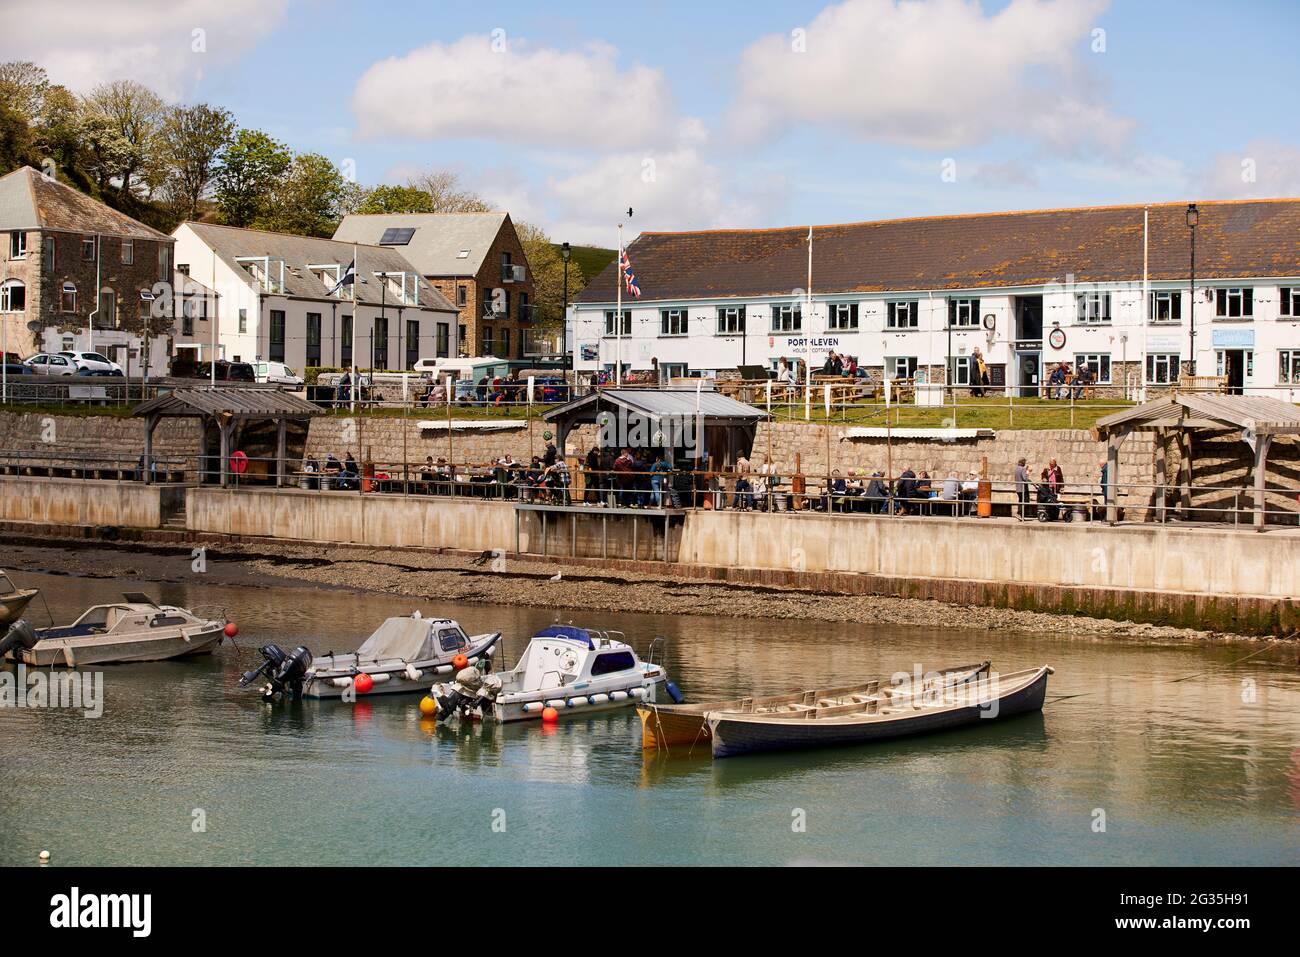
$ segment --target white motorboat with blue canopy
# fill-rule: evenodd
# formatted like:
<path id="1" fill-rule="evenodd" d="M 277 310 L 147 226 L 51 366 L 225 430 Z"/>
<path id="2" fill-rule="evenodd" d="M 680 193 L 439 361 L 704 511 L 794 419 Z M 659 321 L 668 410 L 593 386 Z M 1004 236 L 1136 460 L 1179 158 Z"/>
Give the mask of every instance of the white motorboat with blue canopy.
<path id="1" fill-rule="evenodd" d="M 467 668 L 457 673 L 454 681 L 435 685 L 430 694 L 440 720 L 455 714 L 505 722 L 540 719 L 547 708 L 554 708 L 560 716 L 589 714 L 634 706 L 638 703 L 682 699 L 661 664 L 641 659 L 622 633 L 553 624 L 534 635 L 512 670 L 486 675 L 481 669 Z"/>
<path id="2" fill-rule="evenodd" d="M 302 645 L 287 655 L 276 645 L 262 646 L 263 665 L 245 674 L 240 683 L 245 687 L 264 674 L 268 682 L 262 691 L 267 698 L 286 693 L 295 697 L 332 698 L 359 695 L 424 692 L 430 680 L 440 675 L 451 676 L 457 669 L 487 661 L 502 634 L 498 631 L 469 637 L 457 621 L 444 618 L 425 618 L 417 611 L 409 616 L 388 618 L 353 652 L 314 656 Z"/>

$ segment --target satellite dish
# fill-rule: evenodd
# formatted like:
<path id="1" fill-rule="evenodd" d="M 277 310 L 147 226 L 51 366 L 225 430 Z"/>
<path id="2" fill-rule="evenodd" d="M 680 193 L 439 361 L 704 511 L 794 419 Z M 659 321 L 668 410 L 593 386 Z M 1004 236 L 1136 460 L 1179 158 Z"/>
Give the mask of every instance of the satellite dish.
<path id="1" fill-rule="evenodd" d="M 990 313 L 983 316 L 983 325 L 986 330 L 993 331 L 996 326 L 996 314 Z"/>
<path id="2" fill-rule="evenodd" d="M 34 320 L 27 323 L 27 330 L 34 332 L 39 332 L 44 328 L 43 324 L 39 321 Z"/>

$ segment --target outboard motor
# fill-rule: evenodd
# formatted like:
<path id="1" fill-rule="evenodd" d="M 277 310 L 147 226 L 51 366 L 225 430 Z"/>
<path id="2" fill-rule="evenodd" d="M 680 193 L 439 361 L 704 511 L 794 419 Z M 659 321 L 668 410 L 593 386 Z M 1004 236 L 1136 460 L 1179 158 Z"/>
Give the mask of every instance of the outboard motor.
<path id="1" fill-rule="evenodd" d="M 12 653 L 15 662 L 20 659 L 22 651 L 29 650 L 40 640 L 34 628 L 23 618 L 13 624 L 0 642 L 0 662 Z"/>
<path id="2" fill-rule="evenodd" d="M 301 699 L 304 680 L 313 660 L 311 653 L 305 646 L 299 645 L 287 656 L 278 645 L 270 644 L 258 648 L 265 661 L 257 668 L 245 673 L 238 684 L 245 688 L 264 674 L 268 681 L 263 691 L 263 697 L 269 701 L 279 695 L 288 694 L 295 700 Z"/>
<path id="3" fill-rule="evenodd" d="M 481 660 L 478 665 L 466 667 L 457 672 L 453 681 L 436 685 L 431 690 L 430 695 L 438 706 L 436 717 L 438 721 L 445 721 L 454 715 L 468 716 L 476 711 L 485 716 L 501 689 L 501 679 L 495 675 L 484 675 Z"/>

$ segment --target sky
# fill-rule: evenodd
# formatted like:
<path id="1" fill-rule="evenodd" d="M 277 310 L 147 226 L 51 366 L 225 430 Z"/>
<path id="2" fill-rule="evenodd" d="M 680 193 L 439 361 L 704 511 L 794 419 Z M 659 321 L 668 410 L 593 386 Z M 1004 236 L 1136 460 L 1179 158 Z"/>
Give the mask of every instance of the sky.
<path id="1" fill-rule="evenodd" d="M 241 126 L 262 129 L 299 151 L 323 152 L 363 184 L 400 183 L 421 170 L 451 170 L 494 206 L 545 228 L 554 240 L 614 246 L 621 222 L 629 239 L 640 231 L 817 224 L 983 211 L 1252 197 L 1300 196 L 1300 128 L 1295 124 L 1294 95 L 1300 88 L 1300 3 L 1284 0 L 1222 3 L 1181 0 L 894 0 L 587 3 L 287 0 L 52 0 L 39 4 L 0 0 L 0 60 L 30 59 L 46 67 L 52 79 L 83 93 L 106 79 L 138 79 L 173 102 L 205 102 L 231 110 Z"/>

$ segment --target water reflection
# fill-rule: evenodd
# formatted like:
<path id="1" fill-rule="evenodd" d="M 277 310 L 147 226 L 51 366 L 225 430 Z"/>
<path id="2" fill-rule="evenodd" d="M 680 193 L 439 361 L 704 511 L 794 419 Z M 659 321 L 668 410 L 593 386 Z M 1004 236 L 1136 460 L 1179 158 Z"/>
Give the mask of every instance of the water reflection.
<path id="1" fill-rule="evenodd" d="M 269 705 L 236 681 L 258 658 L 257 645 L 305 643 L 316 652 L 353 650 L 384 616 L 413 611 L 456 617 L 469 631 L 503 630 L 512 661 L 532 631 L 554 620 L 555 610 L 442 604 L 386 596 L 167 573 L 169 584 L 19 574 L 42 588 L 57 620 L 131 589 L 152 592 L 168 602 L 226 609 L 242 626 L 238 642 L 201 659 L 105 669 L 105 716 L 93 722 L 67 713 L 6 710 L 0 717 L 7 799 L 0 803 L 0 864 L 24 863 L 49 844 L 66 863 L 255 863 L 267 859 L 349 864 L 351 843 L 363 840 L 380 862 L 417 863 L 479 849 L 493 812 L 503 810 L 512 824 L 493 853 L 535 863 L 869 861 L 904 863 L 1293 863 L 1300 858 L 1300 685 L 1289 645 L 1238 662 L 1251 648 L 1100 643 L 1063 634 L 1032 637 L 974 631 L 698 617 L 562 614 L 580 623 L 620 629 L 643 651 L 654 634 L 667 635 L 667 669 L 692 700 L 847 683 L 920 665 L 927 670 L 990 657 L 1001 672 L 1048 663 L 1056 667 L 1044 713 L 937 735 L 842 749 L 710 761 L 706 744 L 689 758 L 640 751 L 640 724 L 632 710 L 563 721 L 557 727 L 438 724 L 419 715 L 418 696 L 377 696 L 352 704 L 308 700 Z M 1115 840 L 1098 841 L 1087 826 L 1093 808 L 1106 807 Z M 193 807 L 207 809 L 214 833 L 199 841 L 187 827 Z M 793 837 L 789 817 L 796 807 L 808 814 L 808 832 Z M 451 834 L 437 824 L 450 806 L 464 824 Z M 264 835 L 252 848 L 234 833 Z"/>

